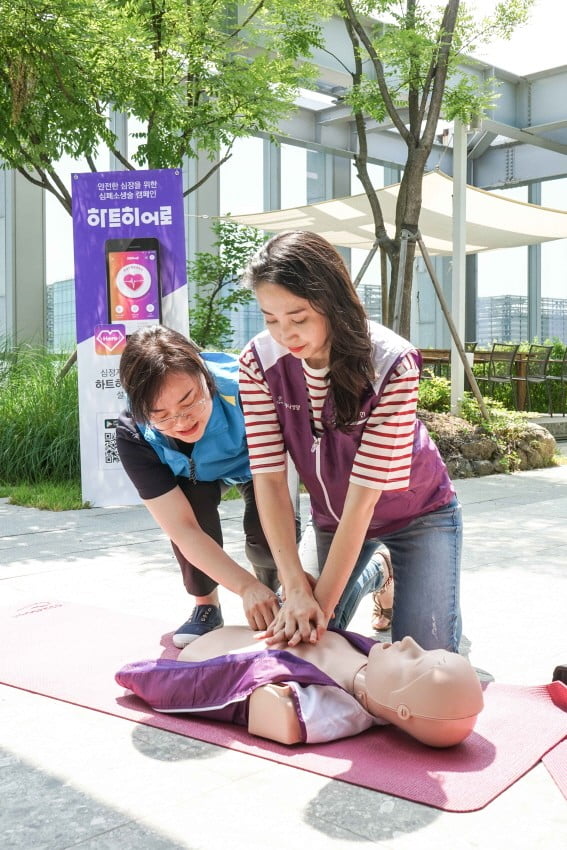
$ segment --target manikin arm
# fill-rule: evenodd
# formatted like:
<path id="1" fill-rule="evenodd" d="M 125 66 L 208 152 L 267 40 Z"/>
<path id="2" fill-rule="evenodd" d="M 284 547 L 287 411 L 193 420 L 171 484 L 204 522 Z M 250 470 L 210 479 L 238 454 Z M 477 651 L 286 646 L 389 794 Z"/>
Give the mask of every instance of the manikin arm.
<path id="1" fill-rule="evenodd" d="M 295 703 L 293 699 L 291 686 L 283 682 L 282 684 L 270 684 L 261 686 L 254 691 L 249 698 L 248 730 L 251 734 L 284 744 L 290 745 L 302 742 L 301 730 Z"/>

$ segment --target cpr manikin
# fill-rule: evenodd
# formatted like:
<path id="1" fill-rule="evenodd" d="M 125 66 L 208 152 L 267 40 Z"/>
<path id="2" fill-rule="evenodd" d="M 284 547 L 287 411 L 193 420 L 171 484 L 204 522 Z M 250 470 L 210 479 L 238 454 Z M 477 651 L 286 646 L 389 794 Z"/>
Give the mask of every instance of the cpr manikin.
<path id="1" fill-rule="evenodd" d="M 442 747 L 452 746 L 464 740 L 472 730 L 478 714 L 483 706 L 482 692 L 479 681 L 471 665 L 462 656 L 442 650 L 423 650 L 410 636 L 395 644 L 375 643 L 368 656 L 351 645 L 339 632 L 327 631 L 316 645 L 302 644 L 285 650 L 310 662 L 328 675 L 350 694 L 371 714 L 402 729 L 413 737 L 431 746 Z M 249 699 L 248 731 L 288 745 L 302 740 L 294 699 L 289 685 L 269 683 L 255 689 Z M 254 633 L 245 627 L 224 627 L 198 639 L 180 653 L 179 660 L 198 661 L 228 653 L 265 649 L 264 641 L 254 641 Z"/>
<path id="2" fill-rule="evenodd" d="M 410 636 L 395 644 L 380 643 L 349 632 L 326 631 L 316 645 L 301 644 L 296 647 L 268 647 L 247 627 L 233 626 L 221 628 L 199 638 L 183 649 L 175 661 L 163 659 L 126 665 L 116 676 L 118 682 L 131 690 L 159 711 L 184 713 L 189 712 L 247 726 L 250 733 L 286 744 L 319 742 L 356 734 L 373 725 L 391 723 L 425 744 L 436 747 L 454 746 L 468 736 L 483 705 L 481 686 L 473 668 L 464 657 L 442 650 L 423 650 Z"/>

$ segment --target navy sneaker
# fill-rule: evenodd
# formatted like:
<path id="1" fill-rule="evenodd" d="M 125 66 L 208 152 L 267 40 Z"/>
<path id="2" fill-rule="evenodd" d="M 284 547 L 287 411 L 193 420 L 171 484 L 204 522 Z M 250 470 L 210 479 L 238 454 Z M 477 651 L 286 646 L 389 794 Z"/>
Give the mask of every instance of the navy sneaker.
<path id="1" fill-rule="evenodd" d="M 207 633 L 222 627 L 224 624 L 220 607 L 212 605 L 199 605 L 194 608 L 189 619 L 177 629 L 172 638 L 174 645 L 178 648 L 183 648 L 197 638 Z"/>

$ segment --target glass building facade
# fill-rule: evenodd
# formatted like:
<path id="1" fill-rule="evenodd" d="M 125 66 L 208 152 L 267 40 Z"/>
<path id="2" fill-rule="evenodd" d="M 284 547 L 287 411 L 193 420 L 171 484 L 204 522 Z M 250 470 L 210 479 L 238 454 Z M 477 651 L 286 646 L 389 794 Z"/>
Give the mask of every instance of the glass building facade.
<path id="1" fill-rule="evenodd" d="M 75 311 L 75 298 L 74 279 L 56 281 L 47 285 L 46 316 L 46 344 L 49 351 L 56 352 L 72 352 L 76 342 Z"/>
<path id="2" fill-rule="evenodd" d="M 203 206 L 219 215 L 249 213 L 290 207 L 361 193 L 362 188 L 350 157 L 296 142 L 277 144 L 261 137 L 236 140 L 230 159 L 195 194 L 205 199 Z M 485 252 L 477 257 L 476 305 L 473 311 L 477 344 L 486 345 L 495 340 L 521 342 L 537 337 L 540 341 L 556 338 L 567 343 L 567 238 L 535 246 Z M 52 349 L 67 350 L 74 342 L 73 254 L 71 217 L 48 192 L 45 198 L 45 238 L 41 247 L 30 245 L 29 250 L 44 250 L 45 287 L 45 343 Z M 8 172 L 0 171 L 0 338 L 10 338 L 14 321 L 14 230 L 23 219 L 14 217 L 13 183 Z M 421 347 L 447 347 L 451 344 L 448 329 L 422 261 L 417 259 L 415 267 L 411 336 L 413 343 Z M 233 348 L 239 348 L 264 325 L 254 302 L 230 313 L 234 329 Z M 358 291 L 372 319 L 381 319 L 380 286 L 380 264 L 378 254 L 370 264 Z M 567 177 L 540 182 L 542 205 L 567 210 Z M 209 228 L 204 215 L 188 213 L 188 219 L 199 219 L 199 227 L 188 225 L 187 256 L 210 247 L 201 243 Z M 399 180 L 400 168 L 388 163 L 371 162 L 369 171 L 376 189 Z M 451 258 L 432 258 L 448 302 L 451 296 Z M 366 257 L 366 251 L 340 249 L 355 279 Z M 528 186 L 515 186 L 498 192 L 514 200 L 528 201 Z M 61 162 L 60 177 L 70 185 L 70 174 L 83 166 L 70 160 Z M 535 289 L 529 266 L 534 264 L 539 269 Z M 109 168 L 108 156 L 96 161 L 102 171 Z M 37 310 L 43 309 L 38 300 Z"/>

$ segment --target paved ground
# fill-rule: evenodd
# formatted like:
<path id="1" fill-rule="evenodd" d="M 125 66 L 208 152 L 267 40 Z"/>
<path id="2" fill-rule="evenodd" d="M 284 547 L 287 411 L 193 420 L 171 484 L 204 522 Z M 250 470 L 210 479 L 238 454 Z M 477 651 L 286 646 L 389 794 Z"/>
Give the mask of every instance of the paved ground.
<path id="1" fill-rule="evenodd" d="M 192 850 L 270 850 L 379 847 L 400 850 L 499 848 L 558 850 L 567 846 L 567 803 L 541 764 L 486 808 L 470 815 L 446 813 L 413 803 L 7 687 L 0 689 L 0 848 L 61 850 L 78 847 L 90 850 L 171 850 L 188 847 Z M 551 469 L 456 482 L 464 509 L 465 539 L 462 588 L 465 640 L 473 664 L 501 683 L 540 684 L 550 681 L 555 665 L 567 662 L 566 614 L 567 606 L 567 465 Z M 0 588 L 2 605 L 23 605 L 36 600 L 67 600 L 171 621 L 172 628 L 186 618 L 188 607 L 168 545 L 144 508 L 111 508 L 53 514 L 8 505 L 0 500 Z M 243 563 L 238 502 L 224 503 L 226 548 Z M 223 591 L 222 602 L 226 622 L 244 622 L 239 600 Z M 370 634 L 370 599 L 365 600 L 351 626 Z"/>

